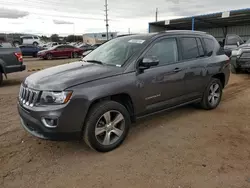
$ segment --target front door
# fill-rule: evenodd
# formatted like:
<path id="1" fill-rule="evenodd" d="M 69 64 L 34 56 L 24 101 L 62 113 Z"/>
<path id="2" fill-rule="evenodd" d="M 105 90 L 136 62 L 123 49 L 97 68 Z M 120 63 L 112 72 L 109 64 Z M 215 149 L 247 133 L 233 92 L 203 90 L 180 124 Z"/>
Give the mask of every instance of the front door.
<path id="1" fill-rule="evenodd" d="M 184 36 L 179 38 L 181 50 L 181 52 L 182 50 L 181 57 L 183 64 L 183 69 L 185 69 L 185 73 L 184 78 L 185 82 L 185 86 L 184 90 L 185 100 L 189 101 L 192 100 L 199 98 L 202 94 L 203 93 L 206 86 L 206 81 L 207 81 L 206 77 L 207 73 L 206 66 L 208 62 L 209 62 L 208 57 L 205 56 L 205 50 L 203 47 L 201 38 L 197 37 Z M 211 54 L 214 49 L 214 47 L 211 52 Z M 211 40 L 214 42 L 212 39 L 208 39 Z"/>
<path id="2" fill-rule="evenodd" d="M 179 63 L 179 59 L 177 43 L 177 38 L 161 38 L 156 41 L 148 48 L 142 56 L 145 57 L 150 57 L 155 56 L 159 61 L 159 65 L 155 67 L 152 67 L 137 75 L 137 86 L 139 90 L 139 94 L 144 101 L 144 110 L 146 114 L 169 107 L 173 106 L 178 104 L 183 94 L 184 80 L 184 71 L 182 68 L 182 63 Z M 144 113 L 139 115 L 145 115 Z"/>

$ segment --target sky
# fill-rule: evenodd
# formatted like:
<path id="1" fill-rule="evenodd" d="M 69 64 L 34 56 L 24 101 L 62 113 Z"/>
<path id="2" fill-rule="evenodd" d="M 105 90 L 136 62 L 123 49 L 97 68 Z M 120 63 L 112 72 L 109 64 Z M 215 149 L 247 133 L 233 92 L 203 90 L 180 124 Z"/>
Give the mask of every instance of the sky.
<path id="1" fill-rule="evenodd" d="M 1 22 L 0 32 L 18 32 L 35 34 L 48 36 L 54 33 L 57 33 L 63 36 L 70 34 L 80 34 L 94 32 L 106 32 L 105 23 L 104 0 L 0 0 L 0 24 Z M 158 9 L 158 20 L 170 20 L 176 18 L 188 16 L 204 14 L 244 8 L 250 8 L 249 0 L 136 0 L 108 0 L 108 5 L 109 31 L 123 33 L 128 33 L 129 27 L 131 33 L 144 33 L 148 32 L 148 23 L 155 21 L 155 13 L 157 7 Z"/>

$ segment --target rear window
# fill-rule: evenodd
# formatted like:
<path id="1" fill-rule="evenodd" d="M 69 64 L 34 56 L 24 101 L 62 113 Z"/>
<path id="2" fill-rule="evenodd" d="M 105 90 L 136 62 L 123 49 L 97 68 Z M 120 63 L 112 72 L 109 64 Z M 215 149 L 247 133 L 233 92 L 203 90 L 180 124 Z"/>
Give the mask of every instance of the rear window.
<path id="1" fill-rule="evenodd" d="M 183 59 L 187 60 L 188 59 L 193 59 L 199 57 L 199 53 L 197 43 L 195 38 L 188 37 L 186 38 L 181 38 L 182 51 L 182 55 Z"/>
<path id="2" fill-rule="evenodd" d="M 206 48 L 207 54 L 210 54 L 214 51 L 215 45 L 214 41 L 212 39 L 204 38 L 204 40 Z"/>

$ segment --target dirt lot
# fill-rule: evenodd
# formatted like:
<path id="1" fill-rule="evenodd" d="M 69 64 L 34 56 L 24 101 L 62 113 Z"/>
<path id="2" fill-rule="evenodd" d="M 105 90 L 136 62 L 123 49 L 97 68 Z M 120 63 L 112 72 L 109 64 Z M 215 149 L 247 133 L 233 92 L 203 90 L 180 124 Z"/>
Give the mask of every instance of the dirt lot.
<path id="1" fill-rule="evenodd" d="M 0 187 L 39 188 L 49 187 L 54 188 L 66 187 L 70 188 L 79 187 L 117 187 L 122 188 L 138 187 L 197 188 L 250 188 L 250 182 L 250 87 L 250 77 L 246 75 L 231 75 L 230 83 L 225 90 L 222 103 L 216 110 L 210 111 L 199 110 L 189 106 L 142 120 L 133 126 L 128 137 L 123 145 L 115 151 L 105 154 L 97 153 L 91 150 L 82 142 L 59 142 L 45 141 L 35 138 L 27 133 L 20 127 L 19 118 L 16 107 L 16 103 L 20 82 L 32 72 L 23 72 L 11 75 L 0 90 Z M 31 58 L 25 60 L 29 70 L 35 70 L 69 62 L 70 60 L 38 61 Z"/>

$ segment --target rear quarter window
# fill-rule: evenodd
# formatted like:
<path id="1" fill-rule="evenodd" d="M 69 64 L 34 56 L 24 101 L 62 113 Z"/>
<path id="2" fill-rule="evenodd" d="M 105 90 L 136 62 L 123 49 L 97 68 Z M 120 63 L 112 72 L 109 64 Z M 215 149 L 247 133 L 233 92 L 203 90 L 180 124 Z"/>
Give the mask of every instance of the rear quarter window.
<path id="1" fill-rule="evenodd" d="M 211 54 L 211 56 L 215 48 L 215 44 L 214 40 L 208 38 L 204 38 L 204 41 L 206 49 L 207 54 Z"/>

